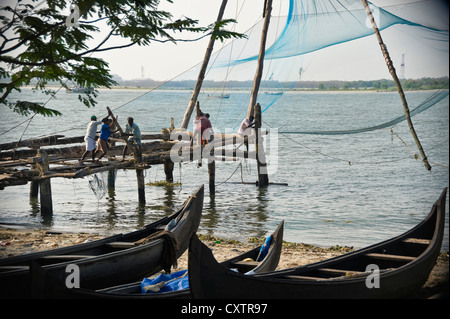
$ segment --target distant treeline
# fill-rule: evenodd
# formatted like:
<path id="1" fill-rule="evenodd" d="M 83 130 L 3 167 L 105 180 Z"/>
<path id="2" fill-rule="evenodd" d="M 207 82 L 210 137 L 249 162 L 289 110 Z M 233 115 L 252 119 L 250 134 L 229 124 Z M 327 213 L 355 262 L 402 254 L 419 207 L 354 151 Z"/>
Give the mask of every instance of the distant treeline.
<path id="1" fill-rule="evenodd" d="M 373 80 L 365 81 L 361 80 L 355 81 L 341 81 L 337 80 L 329 81 L 299 81 L 295 83 L 272 81 L 261 81 L 261 87 L 267 89 L 279 89 L 283 88 L 302 89 L 333 90 L 375 89 L 376 90 L 392 90 L 396 89 L 394 80 L 381 79 L 379 80 Z M 177 81 L 173 81 L 166 83 L 149 79 L 124 80 L 115 78 L 121 87 L 129 87 L 152 88 L 158 87 L 165 88 L 194 89 L 196 82 L 195 80 Z M 404 90 L 444 89 L 449 87 L 449 81 L 448 77 L 441 77 L 439 78 L 404 79 L 400 81 Z M 207 80 L 203 82 L 202 88 L 206 89 L 211 88 L 219 88 L 224 87 L 228 89 L 251 88 L 253 85 L 253 81 L 227 81 L 226 86 L 221 82 Z"/>
<path id="2" fill-rule="evenodd" d="M 294 83 L 290 82 L 268 81 L 262 81 L 260 87 L 265 90 L 270 89 L 286 89 L 288 88 L 300 90 L 363 90 L 367 89 L 376 90 L 397 90 L 393 80 L 381 79 L 379 80 L 371 80 L 365 81 L 361 80 L 355 81 L 342 81 L 338 80 L 326 81 L 298 81 Z M 114 80 L 118 83 L 118 87 L 141 88 L 159 88 L 186 89 L 193 90 L 196 84 L 196 80 L 175 81 L 171 81 L 167 83 L 150 79 L 123 80 L 120 76 L 114 75 Z M 449 89 L 449 77 L 441 77 L 439 78 L 402 79 L 401 83 L 404 90 Z M 204 80 L 202 89 L 222 88 L 229 89 L 246 89 L 253 87 L 253 81 L 228 81 L 225 83 L 208 80 Z M 49 82 L 48 86 L 59 86 L 58 82 Z M 0 82 L 5 82 L 9 79 L 1 79 Z M 36 84 L 31 80 L 31 85 Z"/>

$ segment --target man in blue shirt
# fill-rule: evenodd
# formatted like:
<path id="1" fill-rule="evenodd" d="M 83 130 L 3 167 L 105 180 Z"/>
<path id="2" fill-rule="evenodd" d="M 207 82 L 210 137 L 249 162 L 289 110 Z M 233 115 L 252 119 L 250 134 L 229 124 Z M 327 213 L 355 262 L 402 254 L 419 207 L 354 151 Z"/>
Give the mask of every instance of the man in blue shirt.
<path id="1" fill-rule="evenodd" d="M 101 154 L 97 159 L 96 163 L 99 163 L 100 159 L 105 155 L 106 155 L 108 146 L 107 147 L 107 142 L 111 134 L 112 134 L 118 131 L 117 130 L 113 132 L 111 131 L 110 127 L 113 121 L 111 119 L 105 118 L 102 120 L 102 124 L 103 123 L 101 127 L 100 136 L 97 144 L 97 148 L 94 154 L 98 154 L 101 150 Z"/>

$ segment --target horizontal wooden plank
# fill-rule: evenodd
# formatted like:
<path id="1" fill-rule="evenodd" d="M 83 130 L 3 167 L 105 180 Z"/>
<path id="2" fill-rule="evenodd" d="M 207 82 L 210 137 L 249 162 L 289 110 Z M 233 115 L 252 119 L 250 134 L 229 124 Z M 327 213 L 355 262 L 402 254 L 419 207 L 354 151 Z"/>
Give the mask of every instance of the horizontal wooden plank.
<path id="1" fill-rule="evenodd" d="M 51 255 L 47 256 L 41 257 L 41 259 L 49 260 L 50 259 L 56 259 L 68 261 L 73 260 L 88 258 L 96 256 L 88 255 Z"/>
<path id="2" fill-rule="evenodd" d="M 333 269 L 329 268 L 322 268 L 318 269 L 320 272 L 332 275 L 341 276 L 348 276 L 361 275 L 365 274 L 365 272 L 350 270 Z"/>
<path id="3" fill-rule="evenodd" d="M 292 275 L 287 275 L 282 277 L 284 279 L 302 280 L 309 280 L 316 281 L 325 280 L 329 278 L 323 278 L 310 276 Z"/>
<path id="4" fill-rule="evenodd" d="M 4 271 L 21 270 L 28 270 L 29 268 L 29 266 L 23 266 L 11 265 L 9 266 L 0 266 L 0 271 Z"/>
<path id="5" fill-rule="evenodd" d="M 369 253 L 365 255 L 370 258 L 376 259 L 393 261 L 406 262 L 410 262 L 415 260 L 417 258 L 416 257 L 397 255 L 388 254 L 374 253 Z"/>
<path id="6" fill-rule="evenodd" d="M 241 266 L 248 267 L 250 266 L 255 267 L 259 265 L 259 262 L 253 261 L 238 261 L 233 263 L 232 264 L 232 265 L 237 267 Z"/>
<path id="7" fill-rule="evenodd" d="M 111 243 L 106 243 L 107 246 L 118 249 L 126 249 L 131 248 L 136 246 L 135 243 L 131 242 L 109 242 Z"/>
<path id="8" fill-rule="evenodd" d="M 429 245 L 431 241 L 427 239 L 412 238 L 408 238 L 402 241 L 405 243 L 415 244 L 424 245 Z"/>

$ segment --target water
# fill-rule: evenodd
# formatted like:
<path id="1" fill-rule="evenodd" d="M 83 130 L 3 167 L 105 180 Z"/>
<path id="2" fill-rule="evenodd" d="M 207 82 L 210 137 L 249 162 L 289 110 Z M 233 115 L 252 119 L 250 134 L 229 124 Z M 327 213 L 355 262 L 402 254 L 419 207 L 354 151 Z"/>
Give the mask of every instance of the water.
<path id="1" fill-rule="evenodd" d="M 268 137 L 267 147 L 271 182 L 289 185 L 271 185 L 265 190 L 241 182 L 256 182 L 257 172 L 254 161 L 216 162 L 216 196 L 209 196 L 207 165 L 197 168 L 195 163 L 175 164 L 174 177 L 182 186 L 166 187 L 146 186 L 146 205 L 142 208 L 138 204 L 136 173 L 131 170 L 117 170 L 116 187 L 99 199 L 89 187 L 90 177 L 79 179 L 52 178 L 53 216 L 44 218 L 39 211 L 39 204 L 29 200 L 29 185 L 8 187 L 0 192 L 0 225 L 8 225 L 59 230 L 97 232 L 106 235 L 134 230 L 173 212 L 193 192 L 202 184 L 206 185 L 204 209 L 199 232 L 243 241 L 252 236 L 264 236 L 273 231 L 281 220 L 286 220 L 284 240 L 326 246 L 339 244 L 358 248 L 373 244 L 400 234 L 416 225 L 426 216 L 444 188 L 448 186 L 449 142 L 449 117 L 448 98 L 424 112 L 413 117 L 415 128 L 433 169 L 429 171 L 412 155 L 418 152 L 406 123 L 402 122 L 393 128 L 401 140 L 387 129 L 362 134 L 330 136 L 283 134 L 288 131 L 352 129 L 376 125 L 402 115 L 403 110 L 397 93 L 287 93 L 263 114 L 264 127 L 278 130 L 278 140 Z M 191 93 L 187 91 L 155 91 L 148 94 L 144 91 L 132 90 L 101 90 L 96 108 L 87 108 L 79 104 L 76 95 L 59 92 L 46 106 L 62 111 L 64 116 L 56 118 L 35 117 L 25 130 L 27 123 L 19 124 L 26 120 L 6 109 L 1 119 L 2 129 L 1 142 L 17 141 L 23 133 L 23 139 L 52 134 L 71 136 L 82 136 L 91 115 L 104 116 L 108 105 L 119 118 L 119 122 L 124 124 L 128 116 L 132 116 L 143 132 L 159 132 L 170 125 L 170 118 L 174 117 L 176 126 L 180 125 Z M 214 129 L 225 133 L 236 129 L 247 112 L 248 94 L 233 90 L 229 99 L 208 98 L 208 93 L 200 95 L 201 109 L 210 113 Z M 144 172 L 146 182 L 164 180 L 165 176 L 161 165 L 155 165 Z M 407 98 L 411 109 L 426 99 L 431 92 L 409 92 Z M 45 102 L 48 98 L 25 89 L 16 97 L 23 99 L 30 96 Z M 273 96 L 260 94 L 260 102 L 264 107 Z M 448 219 L 443 247 L 448 250 Z M 106 181 L 105 173 L 97 176 Z"/>

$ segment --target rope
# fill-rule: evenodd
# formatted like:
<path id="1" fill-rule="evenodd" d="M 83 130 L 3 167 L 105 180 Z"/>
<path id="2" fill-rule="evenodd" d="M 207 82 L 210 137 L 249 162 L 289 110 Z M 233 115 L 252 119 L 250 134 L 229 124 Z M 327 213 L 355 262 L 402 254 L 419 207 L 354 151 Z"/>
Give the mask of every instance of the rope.
<path id="1" fill-rule="evenodd" d="M 242 159 L 239 164 L 238 164 L 236 168 L 230 176 L 225 180 L 217 185 L 216 185 L 217 187 L 227 182 L 236 172 L 239 167 L 241 167 L 241 180 L 242 178 Z"/>

